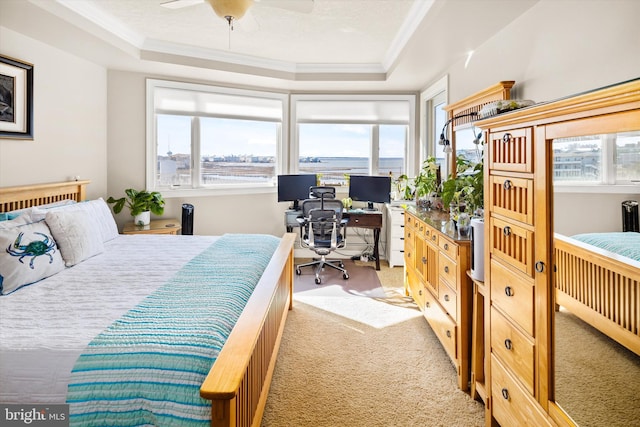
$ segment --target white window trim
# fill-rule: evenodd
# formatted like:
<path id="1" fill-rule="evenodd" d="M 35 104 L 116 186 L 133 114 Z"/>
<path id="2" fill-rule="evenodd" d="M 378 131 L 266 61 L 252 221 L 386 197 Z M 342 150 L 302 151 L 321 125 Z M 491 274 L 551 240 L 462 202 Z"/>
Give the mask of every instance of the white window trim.
<path id="1" fill-rule="evenodd" d="M 419 143 L 414 154 L 415 162 L 413 162 L 412 169 L 406 169 L 412 174 L 410 176 L 416 176 L 424 161 L 431 155 L 435 155 L 435 147 L 436 141 L 430 136 L 435 135 L 434 126 L 435 126 L 432 113 L 432 108 L 435 103 L 442 100 L 448 104 L 448 75 L 445 75 L 420 93 L 420 138 Z M 449 164 L 451 158 L 447 158 L 445 163 Z M 445 170 L 442 177 L 446 176 Z"/>
<path id="2" fill-rule="evenodd" d="M 276 149 L 276 175 L 279 173 L 286 161 L 284 148 L 287 144 L 289 124 L 289 95 L 284 93 L 232 88 L 220 86 L 153 79 L 146 79 L 146 168 L 145 181 L 146 189 L 155 190 L 155 165 L 157 161 L 157 142 L 154 99 L 154 92 L 156 88 L 168 88 L 244 96 L 276 99 L 282 102 L 282 121 L 280 133 Z M 181 188 L 165 188 L 159 189 L 165 198 L 195 196 L 234 195 L 272 193 L 276 191 L 276 183 L 274 179 L 274 182 L 264 184 L 216 186 Z M 192 174 L 199 170 L 200 146 L 192 153 Z M 192 139 L 194 131 L 192 128 Z"/>

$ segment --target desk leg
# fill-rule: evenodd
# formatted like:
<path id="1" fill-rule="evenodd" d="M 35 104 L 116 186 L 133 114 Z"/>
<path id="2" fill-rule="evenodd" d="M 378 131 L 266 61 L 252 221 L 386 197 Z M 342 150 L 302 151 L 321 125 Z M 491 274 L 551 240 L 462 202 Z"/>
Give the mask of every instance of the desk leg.
<path id="1" fill-rule="evenodd" d="M 374 256 L 376 260 L 376 270 L 380 271 L 380 266 L 379 245 L 379 240 L 381 229 L 379 228 L 375 228 L 373 232 L 374 232 Z"/>

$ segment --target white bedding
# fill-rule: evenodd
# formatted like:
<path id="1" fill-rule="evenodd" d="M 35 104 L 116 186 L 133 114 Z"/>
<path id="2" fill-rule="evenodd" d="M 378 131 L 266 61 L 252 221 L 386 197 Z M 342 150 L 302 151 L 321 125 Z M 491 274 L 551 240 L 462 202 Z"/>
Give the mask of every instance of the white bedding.
<path id="1" fill-rule="evenodd" d="M 66 399 L 67 381 L 75 361 L 90 341 L 99 333 L 159 286 L 163 284 L 188 261 L 212 244 L 217 237 L 207 236 L 140 235 L 123 235 L 106 243 L 104 253 L 88 259 L 53 276 L 0 298 L 0 403 L 64 403 Z"/>

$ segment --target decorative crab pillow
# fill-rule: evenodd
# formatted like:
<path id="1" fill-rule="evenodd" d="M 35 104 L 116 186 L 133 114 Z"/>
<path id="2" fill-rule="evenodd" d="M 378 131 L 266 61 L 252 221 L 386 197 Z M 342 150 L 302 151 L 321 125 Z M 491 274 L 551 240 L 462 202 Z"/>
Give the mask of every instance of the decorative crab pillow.
<path id="1" fill-rule="evenodd" d="M 0 229 L 0 295 L 6 295 L 26 285 L 34 283 L 59 272 L 64 269 L 65 265 L 51 232 L 44 221 L 4 229 Z"/>

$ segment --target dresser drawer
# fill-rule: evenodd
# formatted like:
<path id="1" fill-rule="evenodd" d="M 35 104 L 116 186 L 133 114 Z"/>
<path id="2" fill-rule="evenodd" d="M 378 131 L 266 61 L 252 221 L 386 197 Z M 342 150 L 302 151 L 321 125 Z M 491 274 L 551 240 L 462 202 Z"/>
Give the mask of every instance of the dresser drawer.
<path id="1" fill-rule="evenodd" d="M 404 250 L 390 250 L 388 256 L 388 261 L 389 267 L 399 266 L 403 266 L 404 264 Z"/>
<path id="2" fill-rule="evenodd" d="M 533 169 L 533 156 L 532 158 L 533 137 L 532 128 L 513 129 L 506 132 L 500 132 L 490 133 L 488 143 L 490 148 L 484 153 L 488 153 L 489 166 L 491 170 L 522 172 L 532 173 Z"/>
<path id="3" fill-rule="evenodd" d="M 505 427 L 510 426 L 518 426 L 545 427 L 553 425 L 547 419 L 537 402 L 532 398 L 520 387 L 494 355 L 491 355 L 491 390 L 493 406 L 492 414 L 500 425 Z"/>
<path id="4" fill-rule="evenodd" d="M 505 261 L 505 263 L 530 276 L 533 276 L 533 245 L 534 241 L 533 236 L 533 232 L 524 228 L 496 218 L 491 217 L 490 222 L 490 246 L 492 255 Z"/>
<path id="5" fill-rule="evenodd" d="M 489 209 L 493 213 L 505 216 L 512 219 L 531 225 L 533 225 L 533 180 L 518 178 L 499 176 L 492 176 L 489 178 L 490 186 Z"/>
<path id="6" fill-rule="evenodd" d="M 442 306 L 452 319 L 457 322 L 458 317 L 457 314 L 457 293 L 448 286 L 442 279 L 439 283 L 438 294 L 438 300 Z"/>
<path id="7" fill-rule="evenodd" d="M 534 287 L 532 281 L 521 276 L 511 271 L 500 263 L 493 260 L 491 262 L 491 294 L 492 304 L 496 306 L 520 326 L 529 335 L 534 336 Z"/>
<path id="8" fill-rule="evenodd" d="M 405 227 L 415 227 L 416 221 L 416 217 L 413 215 L 407 212 L 405 212 L 404 219 L 404 223 Z"/>
<path id="9" fill-rule="evenodd" d="M 404 243 L 405 239 L 404 234 L 404 233 L 398 236 L 391 236 L 387 243 L 389 250 L 403 250 L 404 248 Z"/>
<path id="10" fill-rule="evenodd" d="M 403 208 L 399 207 L 388 207 L 387 212 L 388 212 L 388 216 L 390 223 L 395 224 L 404 224 L 405 218 L 405 211 Z"/>
<path id="11" fill-rule="evenodd" d="M 388 227 L 388 235 L 393 238 L 394 237 L 400 237 L 404 238 L 405 229 L 404 225 L 393 224 L 389 224 Z"/>
<path id="12" fill-rule="evenodd" d="M 533 382 L 534 368 L 534 344 L 523 334 L 516 329 L 506 318 L 499 314 L 495 308 L 491 308 L 491 351 L 502 360 L 522 383 L 527 391 L 533 396 L 534 390 Z"/>
<path id="13" fill-rule="evenodd" d="M 456 360 L 456 336 L 457 330 L 456 323 L 448 316 L 432 294 L 429 292 L 425 292 L 425 298 L 424 315 L 449 356 L 452 360 Z"/>
<path id="14" fill-rule="evenodd" d="M 417 306 L 422 310 L 424 309 L 425 297 L 426 290 L 423 285 L 421 280 L 413 270 L 408 269 L 405 274 L 406 286 L 410 293 Z"/>
<path id="15" fill-rule="evenodd" d="M 459 246 L 452 241 L 440 235 L 438 241 L 438 246 L 442 252 L 446 253 L 453 261 L 457 260 L 458 256 L 458 252 Z"/>
<path id="16" fill-rule="evenodd" d="M 444 279 L 453 289 L 457 291 L 457 264 L 445 254 L 439 251 L 438 256 L 438 269 L 440 278 Z"/>

